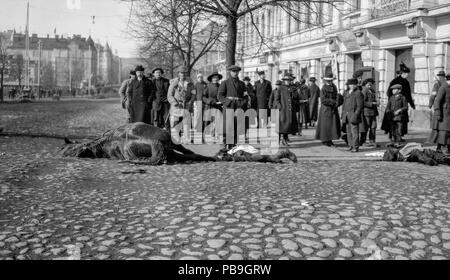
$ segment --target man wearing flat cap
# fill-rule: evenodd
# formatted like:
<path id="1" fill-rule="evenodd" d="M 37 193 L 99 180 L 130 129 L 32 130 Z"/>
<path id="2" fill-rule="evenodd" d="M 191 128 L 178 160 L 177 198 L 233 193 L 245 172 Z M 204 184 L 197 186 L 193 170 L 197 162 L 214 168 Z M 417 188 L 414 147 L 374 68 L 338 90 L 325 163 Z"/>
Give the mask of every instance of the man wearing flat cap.
<path id="1" fill-rule="evenodd" d="M 342 116 L 342 122 L 346 127 L 349 150 L 354 153 L 359 152 L 360 140 L 360 134 L 359 127 L 362 120 L 362 114 L 364 106 L 364 99 L 362 94 L 358 86 L 358 81 L 355 77 L 347 81 L 347 85 L 349 89 L 344 95 L 344 100 Z"/>
<path id="2" fill-rule="evenodd" d="M 398 84 L 394 84 L 394 85 L 390 87 L 393 96 L 390 97 L 386 107 L 386 113 L 383 122 L 384 123 L 388 124 L 389 131 L 385 131 L 390 134 L 391 144 L 398 146 L 400 145 L 402 133 L 403 133 L 403 125 L 408 113 L 408 103 L 405 96 L 401 94 L 402 89 L 402 85 Z"/>
<path id="3" fill-rule="evenodd" d="M 196 97 L 196 93 L 193 82 L 191 80 L 188 76 L 188 68 L 184 66 L 179 68 L 178 73 L 178 77 L 171 80 L 168 92 L 168 100 L 171 105 L 170 114 L 170 122 L 173 140 L 181 144 L 181 140 L 180 134 L 181 130 L 179 124 L 183 123 L 182 128 L 184 137 L 183 142 L 186 143 L 190 142 L 190 129 L 191 125 L 190 114 L 193 110 L 193 104 Z"/>
<path id="4" fill-rule="evenodd" d="M 259 80 L 255 82 L 255 90 L 257 102 L 257 108 L 258 122 L 259 126 L 264 126 L 268 124 L 267 118 L 270 117 L 269 99 L 272 92 L 272 86 L 271 82 L 265 79 L 265 71 L 258 71 Z M 262 114 L 265 110 L 266 114 Z"/>
<path id="5" fill-rule="evenodd" d="M 152 113 L 154 126 L 168 130 L 170 129 L 169 118 L 170 104 L 167 99 L 167 97 L 170 81 L 162 76 L 165 74 L 162 68 L 156 68 L 152 71 L 153 77 L 153 81 L 156 88 L 156 95 L 152 105 Z"/>
<path id="6" fill-rule="evenodd" d="M 136 79 L 132 80 L 127 90 L 127 99 L 128 107 L 130 111 L 130 123 L 141 122 L 151 124 L 151 105 L 155 97 L 155 88 L 153 82 L 144 76 L 145 69 L 142 65 L 138 65 L 135 70 L 136 72 Z"/>
<path id="7" fill-rule="evenodd" d="M 133 80 L 136 78 L 136 73 L 133 69 L 132 71 L 131 69 L 129 78 L 122 83 L 120 88 L 119 91 L 119 92 L 121 99 L 122 108 L 125 110 L 127 110 L 128 115 L 127 120 L 130 121 L 130 116 L 131 118 L 130 112 L 127 107 L 127 92 L 128 88 Z"/>
<path id="8" fill-rule="evenodd" d="M 236 110 L 241 109 L 245 112 L 247 110 L 248 100 L 247 96 L 245 96 L 245 84 L 238 77 L 241 67 L 234 65 L 227 68 L 230 74 L 230 77 L 221 83 L 218 92 L 219 101 L 223 104 L 224 136 L 225 148 L 230 149 L 237 144 L 238 134 L 245 135 L 245 123 L 240 123 L 238 128 Z"/>

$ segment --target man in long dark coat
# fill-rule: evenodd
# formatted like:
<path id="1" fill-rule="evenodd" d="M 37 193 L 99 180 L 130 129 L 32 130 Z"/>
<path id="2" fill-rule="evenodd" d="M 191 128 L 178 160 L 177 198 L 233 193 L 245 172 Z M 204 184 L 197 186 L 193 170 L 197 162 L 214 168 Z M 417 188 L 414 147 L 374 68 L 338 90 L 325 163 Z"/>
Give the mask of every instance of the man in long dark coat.
<path id="1" fill-rule="evenodd" d="M 289 146 L 289 141 L 288 134 L 296 134 L 298 131 L 298 127 L 295 109 L 294 99 L 296 90 L 292 83 L 294 79 L 291 75 L 288 74 L 283 77 L 284 84 L 279 87 L 278 91 L 274 92 L 274 109 L 279 109 L 279 127 L 278 131 L 280 140 L 282 146 Z"/>
<path id="2" fill-rule="evenodd" d="M 325 145 L 330 147 L 334 145 L 332 141 L 340 139 L 341 133 L 341 126 L 340 122 L 338 109 L 341 104 L 340 103 L 341 97 L 338 91 L 336 86 L 333 82 L 334 78 L 331 73 L 324 78 L 325 84 L 322 88 L 320 96 L 321 105 L 316 133 L 315 138 L 320 141 Z"/>
<path id="3" fill-rule="evenodd" d="M 153 82 L 155 86 L 156 91 L 155 98 L 152 105 L 152 120 L 155 126 L 168 130 L 170 129 L 169 116 L 170 108 L 170 104 L 167 99 L 168 90 L 170 85 L 169 80 L 163 77 L 164 73 L 163 68 L 156 68 L 152 71 L 153 77 Z"/>
<path id="4" fill-rule="evenodd" d="M 269 101 L 271 93 L 272 93 L 272 86 L 271 82 L 265 79 L 265 73 L 264 71 L 260 71 L 259 73 L 258 71 L 259 79 L 259 80 L 255 82 L 255 88 L 257 103 L 257 108 L 258 122 L 259 126 L 265 126 L 268 122 L 266 118 L 261 124 L 261 119 L 262 119 L 264 115 L 261 110 L 266 110 L 267 114 L 266 115 L 267 118 L 270 117 Z"/>
<path id="5" fill-rule="evenodd" d="M 407 79 L 410 73 L 410 69 L 406 65 L 402 63 L 400 66 L 400 75 L 392 80 L 390 84 L 387 93 L 388 100 L 392 95 L 392 85 L 401 85 L 402 89 L 401 93 L 406 99 L 410 107 L 414 110 L 416 109 L 414 101 L 412 97 L 411 87 L 409 82 Z M 402 122 L 402 137 L 408 133 L 409 114 L 406 114 L 405 118 Z M 383 122 L 382 126 L 382 130 L 386 131 L 387 134 L 390 130 L 390 125 Z M 384 119 L 387 120 L 386 116 Z"/>
<path id="6" fill-rule="evenodd" d="M 130 113 L 130 123 L 141 122 L 151 124 L 151 105 L 155 97 L 155 88 L 153 82 L 144 76 L 144 70 L 145 72 L 144 66 L 140 65 L 135 68 L 136 74 L 136 78 L 129 85 L 127 92 L 127 107 Z"/>
<path id="7" fill-rule="evenodd" d="M 302 136 L 303 123 L 305 125 L 305 129 L 307 129 L 310 122 L 309 104 L 309 100 L 311 95 L 309 88 L 306 84 L 306 80 L 302 78 L 298 86 L 297 91 L 298 95 L 297 114 L 297 119 L 299 127 L 298 131 L 300 136 Z"/>
<path id="8" fill-rule="evenodd" d="M 342 118 L 342 124 L 348 126 L 346 130 L 348 135 L 347 137 L 349 146 L 349 150 L 354 153 L 359 152 L 360 140 L 360 133 L 359 128 L 362 121 L 362 114 L 364 107 L 364 98 L 358 86 L 358 80 L 353 78 L 348 80 L 347 83 L 349 89 L 344 99 L 343 111 Z"/>
<path id="9" fill-rule="evenodd" d="M 237 144 L 238 133 L 241 134 L 245 134 L 245 122 L 239 124 L 239 130 L 238 128 L 237 117 L 235 113 L 236 109 L 241 109 L 245 112 L 248 106 L 248 98 L 244 95 L 245 91 L 245 83 L 239 80 L 238 76 L 241 69 L 239 66 L 234 65 L 227 68 L 230 73 L 230 78 L 222 82 L 219 88 L 218 95 L 218 99 L 223 104 L 224 134 L 223 132 L 225 148 L 230 149 Z M 229 133 L 235 134 L 233 138 L 229 134 Z M 234 116 L 229 115 L 230 113 Z"/>
<path id="10" fill-rule="evenodd" d="M 316 78 L 312 76 L 309 80 L 309 84 L 310 98 L 309 102 L 310 110 L 309 109 L 310 115 L 310 124 L 313 128 L 318 119 L 319 98 L 320 96 L 320 89 L 316 84 Z"/>

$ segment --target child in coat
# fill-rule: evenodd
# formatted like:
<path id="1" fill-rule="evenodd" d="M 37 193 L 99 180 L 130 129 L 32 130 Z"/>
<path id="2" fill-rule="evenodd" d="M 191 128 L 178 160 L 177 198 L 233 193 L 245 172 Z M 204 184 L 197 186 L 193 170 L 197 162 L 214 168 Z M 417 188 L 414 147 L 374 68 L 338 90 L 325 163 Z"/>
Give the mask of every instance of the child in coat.
<path id="1" fill-rule="evenodd" d="M 405 97 L 401 94 L 402 86 L 398 84 L 396 84 L 391 87 L 393 95 L 389 99 L 386 109 L 386 113 L 388 114 L 390 125 L 390 130 L 392 137 L 391 141 L 391 145 L 396 146 L 400 146 L 401 139 L 402 133 L 403 122 L 407 119 L 408 103 Z"/>

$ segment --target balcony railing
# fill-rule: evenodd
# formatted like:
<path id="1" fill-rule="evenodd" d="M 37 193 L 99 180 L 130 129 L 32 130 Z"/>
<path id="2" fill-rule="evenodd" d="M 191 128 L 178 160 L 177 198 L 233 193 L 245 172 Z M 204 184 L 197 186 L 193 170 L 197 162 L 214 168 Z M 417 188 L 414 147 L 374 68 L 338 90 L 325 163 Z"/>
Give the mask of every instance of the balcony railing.
<path id="1" fill-rule="evenodd" d="M 375 5 L 373 10 L 372 11 L 372 18 L 380 18 L 393 15 L 400 13 L 405 12 L 410 9 L 410 4 L 411 0 L 375 0 Z"/>

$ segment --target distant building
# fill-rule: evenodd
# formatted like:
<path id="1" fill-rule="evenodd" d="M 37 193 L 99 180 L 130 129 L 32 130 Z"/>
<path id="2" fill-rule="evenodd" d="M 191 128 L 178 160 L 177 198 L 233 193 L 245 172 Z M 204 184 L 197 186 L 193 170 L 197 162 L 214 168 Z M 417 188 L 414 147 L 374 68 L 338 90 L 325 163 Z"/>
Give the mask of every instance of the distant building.
<path id="1" fill-rule="evenodd" d="M 41 73 L 41 86 L 52 84 L 56 87 L 67 88 L 76 88 L 87 87 L 91 78 L 91 85 L 94 86 L 99 83 L 105 85 L 117 85 L 121 82 L 119 81 L 120 65 L 120 58 L 112 53 L 110 46 L 108 44 L 104 47 L 95 43 L 91 37 L 85 38 L 80 35 L 75 35 L 71 38 L 65 38 L 56 34 L 55 37 L 38 37 L 37 34 L 32 34 L 30 38 L 29 58 L 30 60 L 30 69 L 29 77 L 31 86 L 38 86 L 38 63 L 40 59 Z M 10 45 L 8 49 L 8 54 L 13 58 L 21 55 L 25 60 L 26 56 L 26 35 L 13 31 L 4 32 L 10 37 Z M 10 75 L 5 78 L 5 85 L 18 85 L 18 78 Z M 39 51 L 39 43 L 41 47 Z"/>

